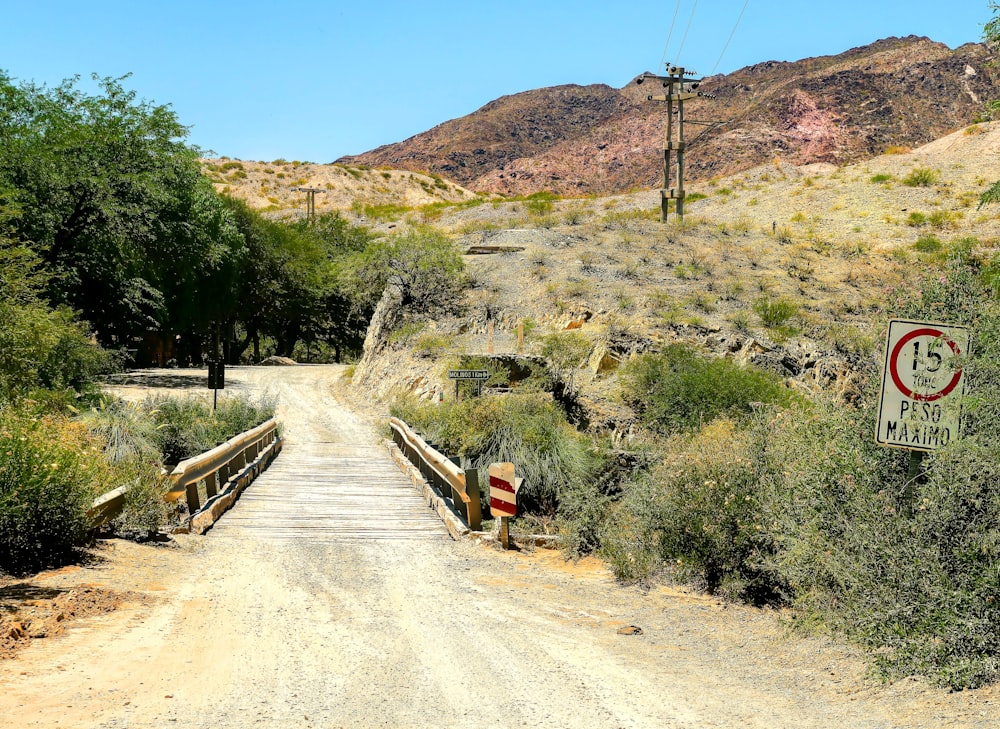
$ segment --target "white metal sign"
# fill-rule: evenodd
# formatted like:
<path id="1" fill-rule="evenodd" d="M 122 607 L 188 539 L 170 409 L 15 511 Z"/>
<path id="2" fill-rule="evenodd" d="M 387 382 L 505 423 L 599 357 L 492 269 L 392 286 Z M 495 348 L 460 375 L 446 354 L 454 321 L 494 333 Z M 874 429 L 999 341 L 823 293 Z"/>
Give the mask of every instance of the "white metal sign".
<path id="1" fill-rule="evenodd" d="M 961 402 L 964 390 L 963 363 L 969 348 L 969 333 L 967 327 L 948 324 L 894 320 L 889 323 L 876 439 L 879 444 L 913 450 L 930 451 L 946 445 L 960 436 Z"/>

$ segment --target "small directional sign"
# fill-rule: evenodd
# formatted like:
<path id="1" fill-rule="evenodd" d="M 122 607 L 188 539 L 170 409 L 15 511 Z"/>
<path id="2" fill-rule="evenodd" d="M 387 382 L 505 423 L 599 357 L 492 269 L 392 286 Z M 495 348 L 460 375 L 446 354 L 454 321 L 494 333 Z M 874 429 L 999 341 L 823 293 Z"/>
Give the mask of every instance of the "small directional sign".
<path id="1" fill-rule="evenodd" d="M 448 378 L 454 380 L 488 380 L 490 377 L 490 372 L 486 370 L 471 370 L 462 369 L 458 370 L 448 370 Z"/>
<path id="2" fill-rule="evenodd" d="M 964 387 L 962 361 L 968 353 L 970 337 L 967 327 L 947 324 L 893 320 L 889 325 L 876 441 L 880 444 L 919 451 L 936 450 L 960 436 L 961 403 Z"/>

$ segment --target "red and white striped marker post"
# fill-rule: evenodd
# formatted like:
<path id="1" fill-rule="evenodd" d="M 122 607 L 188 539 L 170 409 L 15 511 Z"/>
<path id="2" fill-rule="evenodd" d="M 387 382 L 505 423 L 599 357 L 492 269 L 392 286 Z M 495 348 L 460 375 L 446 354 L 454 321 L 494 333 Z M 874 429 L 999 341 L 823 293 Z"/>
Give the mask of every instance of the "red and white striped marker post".
<path id="1" fill-rule="evenodd" d="M 490 498 L 490 509 L 493 516 L 500 518 L 500 537 L 504 549 L 509 549 L 509 518 L 516 515 L 516 494 L 523 480 L 514 476 L 514 463 L 493 463 L 489 468 Z"/>

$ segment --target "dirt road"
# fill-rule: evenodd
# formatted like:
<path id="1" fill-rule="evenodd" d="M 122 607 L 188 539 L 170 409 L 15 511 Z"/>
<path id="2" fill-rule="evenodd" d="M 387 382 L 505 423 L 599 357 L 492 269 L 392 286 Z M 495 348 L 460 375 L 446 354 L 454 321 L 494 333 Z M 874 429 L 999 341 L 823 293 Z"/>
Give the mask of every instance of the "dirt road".
<path id="1" fill-rule="evenodd" d="M 724 605 L 711 598 L 666 588 L 646 592 L 619 586 L 598 562 L 566 563 L 555 553 L 501 553 L 472 543 L 456 543 L 431 528 L 422 538 L 403 539 L 388 525 L 383 531 L 267 529 L 272 499 L 250 499 L 255 483 L 231 516 L 242 525 L 185 538 L 170 548 L 111 542 L 95 564 L 40 576 L 53 589 L 86 584 L 131 591 L 132 598 L 116 612 L 79 621 L 62 637 L 36 641 L 14 659 L 0 662 L 0 727 L 99 727 L 105 729 L 180 727 L 660 727 L 995 727 L 998 716 L 996 690 L 950 694 L 911 679 L 887 687 L 864 680 L 864 664 L 856 655 L 827 641 L 789 636 L 777 614 Z M 373 430 L 334 397 L 332 384 L 342 370 L 332 367 L 233 369 L 228 378 L 238 388 L 269 390 L 279 397 L 288 445 L 278 461 L 289 463 L 322 447 L 383 457 Z M 619 635 L 619 627 L 639 625 L 642 634 Z M 299 487 L 306 491 L 316 485 L 303 479 Z M 309 501 L 305 492 L 288 496 Z"/>

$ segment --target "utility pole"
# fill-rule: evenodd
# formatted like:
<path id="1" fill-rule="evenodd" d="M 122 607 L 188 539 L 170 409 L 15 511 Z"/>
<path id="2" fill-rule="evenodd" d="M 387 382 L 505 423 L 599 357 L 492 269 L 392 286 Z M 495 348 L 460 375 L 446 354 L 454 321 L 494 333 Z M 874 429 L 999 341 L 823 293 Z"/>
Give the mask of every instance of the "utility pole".
<path id="1" fill-rule="evenodd" d="M 661 76 L 645 73 L 636 80 L 637 85 L 647 82 L 661 84 L 666 90 L 666 94 L 646 96 L 648 101 L 662 101 L 667 103 L 667 116 L 664 149 L 664 160 L 663 165 L 664 181 L 661 193 L 661 219 L 664 223 L 668 220 L 669 200 L 676 199 L 676 214 L 683 221 L 684 185 L 684 156 L 686 149 L 684 130 L 685 119 L 684 112 L 684 101 L 700 97 L 715 98 L 710 95 L 695 91 L 701 83 L 701 79 L 686 78 L 695 74 L 681 67 L 667 66 L 667 75 Z M 676 152 L 676 188 L 670 187 L 673 152 Z M 677 132 L 675 141 L 673 118 L 676 104 Z"/>
<path id="2" fill-rule="evenodd" d="M 296 187 L 291 189 L 294 191 L 306 192 L 306 216 L 307 222 L 314 222 L 316 213 L 315 202 L 315 195 L 318 193 L 325 193 L 327 190 L 320 188 Z"/>

